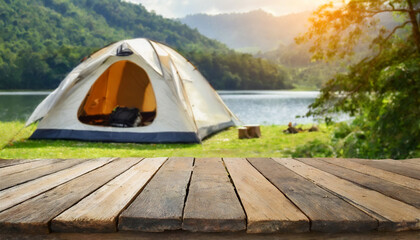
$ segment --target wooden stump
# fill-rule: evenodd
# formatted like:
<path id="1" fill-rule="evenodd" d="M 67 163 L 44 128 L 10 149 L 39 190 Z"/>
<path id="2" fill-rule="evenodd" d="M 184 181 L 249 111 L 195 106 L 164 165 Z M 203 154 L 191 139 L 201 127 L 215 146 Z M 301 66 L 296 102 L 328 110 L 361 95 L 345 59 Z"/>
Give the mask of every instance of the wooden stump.
<path id="1" fill-rule="evenodd" d="M 250 138 L 260 138 L 261 136 L 261 134 L 260 125 L 245 125 L 245 126 L 247 130 L 247 132 Z"/>
<path id="2" fill-rule="evenodd" d="M 261 133 L 260 126 L 258 125 L 246 125 L 243 127 L 239 127 L 238 130 L 238 138 L 241 139 L 259 138 L 261 137 Z"/>
<path id="3" fill-rule="evenodd" d="M 248 131 L 246 127 L 239 127 L 238 130 L 238 138 L 241 139 L 248 139 L 251 137 L 248 135 Z"/>

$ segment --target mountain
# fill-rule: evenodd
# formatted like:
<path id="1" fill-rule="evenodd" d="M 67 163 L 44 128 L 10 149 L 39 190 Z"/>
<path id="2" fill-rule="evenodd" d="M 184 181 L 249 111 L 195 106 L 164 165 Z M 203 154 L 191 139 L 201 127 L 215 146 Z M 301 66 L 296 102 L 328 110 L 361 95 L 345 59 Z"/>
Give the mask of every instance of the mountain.
<path id="1" fill-rule="evenodd" d="M 281 16 L 275 16 L 262 10 L 256 10 L 245 13 L 234 13 L 213 15 L 199 14 L 189 15 L 178 20 L 192 28 L 196 28 L 201 33 L 206 36 L 217 40 L 225 44 L 230 47 L 240 51 L 252 53 L 272 51 L 280 46 L 287 46 L 294 43 L 294 38 L 301 34 L 305 33 L 310 24 L 308 20 L 313 11 L 308 11 Z M 380 22 L 390 30 L 397 25 L 391 14 L 385 13 L 379 15 Z"/>
<path id="2" fill-rule="evenodd" d="M 304 33 L 307 27 L 308 19 L 311 14 L 310 11 L 282 16 L 275 16 L 262 10 L 257 10 L 246 13 L 236 13 L 213 15 L 201 14 L 189 15 L 179 20 L 191 27 L 196 29 L 203 34 L 208 37 L 216 39 L 232 48 L 248 52 L 267 51 L 277 48 L 280 44 L 284 45 L 288 45 L 293 42 L 295 37 L 300 33 Z"/>
<path id="3" fill-rule="evenodd" d="M 168 44 L 178 50 L 195 64 L 214 87 L 218 89 L 279 89 L 286 88 L 287 74 L 275 65 L 266 60 L 258 59 L 250 55 L 237 53 L 230 49 L 225 45 L 202 35 L 197 31 L 180 22 L 160 16 L 146 10 L 142 5 L 117 0 L 0 0 L 0 89 L 50 89 L 55 88 L 68 72 L 77 65 L 80 59 L 110 43 L 123 39 L 143 37 L 148 38 Z M 248 68 L 241 68 L 241 66 L 253 66 Z"/>
<path id="4" fill-rule="evenodd" d="M 313 12 L 309 11 L 277 17 L 262 10 L 257 10 L 246 13 L 235 13 L 214 15 L 200 14 L 190 15 L 178 20 L 197 30 L 206 36 L 217 40 L 239 51 L 252 53 L 255 57 L 265 59 L 284 67 L 287 71 L 290 78 L 290 82 L 296 87 L 310 89 L 318 89 L 337 72 L 346 71 L 339 63 L 329 63 L 311 62 L 311 55 L 309 52 L 309 44 L 303 45 L 295 45 L 294 38 L 301 34 L 305 33 L 309 25 L 309 18 Z M 377 16 L 382 24 L 389 30 L 394 28 L 397 24 L 391 13 L 384 13 Z"/>

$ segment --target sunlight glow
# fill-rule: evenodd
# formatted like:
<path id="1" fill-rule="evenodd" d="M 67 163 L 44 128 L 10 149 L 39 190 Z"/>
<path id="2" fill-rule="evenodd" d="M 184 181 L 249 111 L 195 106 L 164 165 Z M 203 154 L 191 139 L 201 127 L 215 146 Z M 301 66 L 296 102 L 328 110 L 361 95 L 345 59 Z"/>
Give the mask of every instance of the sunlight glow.
<path id="1" fill-rule="evenodd" d="M 296 0 L 292 1 L 288 0 L 228 0 L 230 1 L 222 0 L 214 0 L 210 1 L 206 0 L 184 0 L 180 1 L 170 0 L 123 0 L 126 1 L 143 4 L 149 11 L 153 10 L 158 14 L 165 16 L 163 17 L 176 18 L 183 17 L 190 14 L 205 13 L 213 15 L 216 14 L 238 12 L 247 12 L 260 9 L 277 16 L 314 10 L 321 5 L 330 2 L 341 2 L 344 0 Z"/>

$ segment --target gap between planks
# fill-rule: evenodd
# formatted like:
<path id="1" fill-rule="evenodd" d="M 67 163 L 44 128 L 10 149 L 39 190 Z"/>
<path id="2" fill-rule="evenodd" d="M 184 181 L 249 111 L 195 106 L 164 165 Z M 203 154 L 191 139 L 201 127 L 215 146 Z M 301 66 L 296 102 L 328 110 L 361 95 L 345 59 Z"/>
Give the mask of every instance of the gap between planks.
<path id="1" fill-rule="evenodd" d="M 332 164 L 340 166 L 360 172 L 366 174 L 380 178 L 415 190 L 420 192 L 420 180 L 398 174 L 377 168 L 351 161 L 352 160 L 338 158 L 334 159 L 327 158 L 323 158 L 322 160 Z"/>
<path id="2" fill-rule="evenodd" d="M 35 179 L 69 168 L 83 162 L 89 161 L 85 159 L 67 159 L 61 161 L 55 162 L 52 164 L 44 165 L 24 171 L 11 174 L 1 177 L 2 181 L 0 183 L 0 190 L 2 190 L 20 184 L 27 182 L 31 180 Z"/>
<path id="3" fill-rule="evenodd" d="M 247 232 L 252 233 L 285 232 L 304 232 L 309 231 L 309 219 L 274 186 L 249 163 L 246 159 L 238 158 L 224 158 L 224 162 L 231 177 L 247 216 Z"/>
<path id="4" fill-rule="evenodd" d="M 378 192 L 361 187 L 350 182 L 296 160 L 292 159 L 273 158 L 274 160 L 293 171 L 304 177 L 313 181 L 318 185 L 330 190 L 362 210 L 370 214 L 379 220 L 379 230 L 393 231 L 412 230 L 416 230 L 420 229 L 420 210 L 412 206 L 384 195 Z"/>
<path id="5" fill-rule="evenodd" d="M 0 159 L 0 168 L 8 167 L 11 166 L 26 163 L 30 162 L 44 160 L 42 159 Z"/>
<path id="6" fill-rule="evenodd" d="M 85 198 L 53 219 L 51 223 L 51 229 L 56 232 L 117 232 L 117 217 L 127 206 L 132 200 L 144 187 L 168 158 L 146 158 L 112 180 Z"/>
<path id="7" fill-rule="evenodd" d="M 118 230 L 129 231 L 160 232 L 167 230 L 178 230 L 182 228 L 182 221 L 184 208 L 189 184 L 191 177 L 194 159 L 192 158 L 170 158 L 159 170 L 144 189 L 130 205 L 119 215 Z"/>
<path id="8" fill-rule="evenodd" d="M 0 232 L 5 233 L 11 232 L 40 233 L 49 233 L 49 224 L 52 219 L 74 205 L 82 199 L 122 173 L 135 164 L 142 160 L 139 158 L 123 158 L 121 159 L 116 159 L 96 169 L 69 181 L 24 202 L 0 213 Z"/>
<path id="9" fill-rule="evenodd" d="M 245 214 L 228 176 L 225 168 L 222 162 L 221 158 L 197 158 L 195 161 L 188 194 L 184 210 L 182 229 L 195 232 L 232 232 L 246 230 Z"/>
<path id="10" fill-rule="evenodd" d="M 309 218 L 311 222 L 311 231 L 322 232 L 362 232 L 375 230 L 378 226 L 377 220 L 371 217 L 362 211 L 333 194 L 287 168 L 268 158 L 249 158 L 248 161 L 264 176 L 275 186 Z"/>
<path id="11" fill-rule="evenodd" d="M 360 164 L 369 166 L 398 174 L 408 177 L 414 178 L 416 179 L 420 179 L 420 165 L 415 164 L 413 163 L 405 162 L 398 160 L 376 160 L 356 159 L 349 159 L 347 160 L 352 161 Z"/>
<path id="12" fill-rule="evenodd" d="M 395 183 L 378 178 L 377 177 L 358 172 L 354 170 L 346 168 L 326 162 L 321 159 L 316 159 L 310 158 L 306 159 L 302 158 L 303 159 L 296 159 L 302 162 L 346 180 L 353 182 L 363 187 L 371 189 L 379 192 L 385 195 L 404 202 L 415 207 L 420 208 L 420 192 L 400 185 Z"/>
<path id="13" fill-rule="evenodd" d="M 108 158 L 102 158 L 100 159 L 96 159 L 90 160 L 58 172 L 48 175 L 39 178 L 4 190 L 0 192 L 0 202 L 2 203 L 0 206 L 0 212 L 35 196 L 51 189 L 55 187 L 71 180 L 79 176 L 91 171 L 108 163 L 114 159 Z"/>

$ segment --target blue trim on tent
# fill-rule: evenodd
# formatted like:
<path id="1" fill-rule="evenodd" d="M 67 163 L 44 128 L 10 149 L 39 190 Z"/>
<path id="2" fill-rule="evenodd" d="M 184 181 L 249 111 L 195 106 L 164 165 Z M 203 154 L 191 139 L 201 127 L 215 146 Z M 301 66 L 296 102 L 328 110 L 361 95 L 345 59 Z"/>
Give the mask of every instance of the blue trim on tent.
<path id="1" fill-rule="evenodd" d="M 93 131 L 77 130 L 49 129 L 37 129 L 32 135 L 29 139 L 56 139 L 75 140 L 92 141 L 107 142 L 140 143 L 199 143 L 200 141 L 196 133 L 194 132 L 169 132 L 147 133 L 118 132 Z"/>

